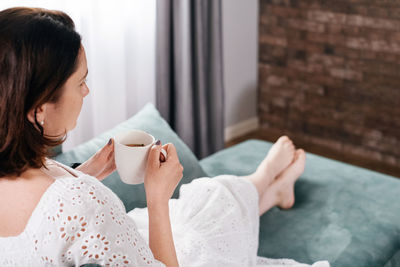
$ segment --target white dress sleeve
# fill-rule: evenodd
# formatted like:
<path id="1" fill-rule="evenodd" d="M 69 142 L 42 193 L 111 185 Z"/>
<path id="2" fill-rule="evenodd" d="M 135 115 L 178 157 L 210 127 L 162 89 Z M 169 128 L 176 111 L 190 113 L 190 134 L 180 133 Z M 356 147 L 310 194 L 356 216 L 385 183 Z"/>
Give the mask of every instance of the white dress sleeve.
<path id="1" fill-rule="evenodd" d="M 89 263 L 94 263 L 103 266 L 121 266 L 160 267 L 165 265 L 155 259 L 148 245 L 138 232 L 134 221 L 128 217 L 121 201 L 113 192 L 91 176 L 82 176 L 78 178 L 66 178 L 56 181 L 58 185 L 53 188 L 53 193 L 48 196 L 46 208 L 43 219 L 32 237 L 35 244 L 35 251 L 43 263 L 48 263 L 55 266 L 78 266 Z"/>

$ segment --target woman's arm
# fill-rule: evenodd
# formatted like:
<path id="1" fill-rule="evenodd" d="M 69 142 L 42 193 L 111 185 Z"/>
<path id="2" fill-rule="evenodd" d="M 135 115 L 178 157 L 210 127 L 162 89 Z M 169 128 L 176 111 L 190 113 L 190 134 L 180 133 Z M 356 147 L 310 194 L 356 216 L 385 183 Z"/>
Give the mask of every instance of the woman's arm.
<path id="1" fill-rule="evenodd" d="M 160 154 L 161 146 L 159 141 L 157 145 L 153 146 L 149 154 L 145 179 L 144 183 L 145 187 L 149 218 L 149 245 L 155 258 L 163 263 L 168 267 L 174 267 L 179 266 L 174 245 L 169 214 L 169 208 L 168 203 L 177 185 L 182 177 L 183 168 L 179 161 L 175 148 L 171 143 L 164 146 L 168 156 L 166 162 L 160 162 Z"/>
<path id="2" fill-rule="evenodd" d="M 154 258 L 164 263 L 168 267 L 172 267 L 179 266 L 174 245 L 170 221 L 168 203 L 163 205 L 154 205 L 148 206 L 149 222 L 149 244 L 150 248 L 153 252 Z"/>

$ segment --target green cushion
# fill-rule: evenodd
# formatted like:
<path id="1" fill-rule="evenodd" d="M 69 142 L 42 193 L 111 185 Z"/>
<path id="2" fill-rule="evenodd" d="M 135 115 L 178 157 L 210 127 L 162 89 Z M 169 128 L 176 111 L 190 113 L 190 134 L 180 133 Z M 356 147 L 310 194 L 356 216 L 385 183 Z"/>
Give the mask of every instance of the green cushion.
<path id="1" fill-rule="evenodd" d="M 305 171 L 295 185 L 296 202 L 293 208 L 286 211 L 274 208 L 260 218 L 259 255 L 274 258 L 292 258 L 303 263 L 310 263 L 320 260 L 328 260 L 334 267 L 349 266 L 399 266 L 400 258 L 400 180 L 396 178 L 328 159 L 308 153 Z M 217 153 L 204 159 L 200 163 L 204 170 L 211 176 L 229 173 L 240 175 L 250 174 L 257 166 L 265 156 L 272 144 L 267 142 L 251 140 Z"/>
<path id="2" fill-rule="evenodd" d="M 188 183 L 194 178 L 206 176 L 206 174 L 202 169 L 196 157 L 178 136 L 174 132 L 152 104 L 147 104 L 142 110 L 132 117 L 108 131 L 79 146 L 68 152 L 57 155 L 54 159 L 67 165 L 76 162 L 84 162 L 107 143 L 109 138 L 113 137 L 116 133 L 132 129 L 138 129 L 143 130 L 153 135 L 156 139 L 160 139 L 163 144 L 169 143 L 173 143 L 176 147 L 180 161 L 184 168 L 183 178 L 174 193 L 174 198 L 178 197 L 180 184 Z M 146 207 L 145 193 L 143 184 L 139 185 L 131 185 L 125 184 L 121 181 L 117 172 L 115 172 L 102 181 L 103 183 L 116 193 L 123 202 L 127 211 L 129 211 L 136 207 Z"/>
<path id="3" fill-rule="evenodd" d="M 400 266 L 400 250 L 399 250 L 392 256 L 394 257 L 390 258 L 384 266 L 385 267 L 396 267 Z"/>

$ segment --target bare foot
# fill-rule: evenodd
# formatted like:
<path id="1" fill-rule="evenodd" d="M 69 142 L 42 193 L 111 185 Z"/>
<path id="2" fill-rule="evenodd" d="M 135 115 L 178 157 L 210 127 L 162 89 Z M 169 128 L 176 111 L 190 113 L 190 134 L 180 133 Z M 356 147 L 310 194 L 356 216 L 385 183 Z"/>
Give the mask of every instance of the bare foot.
<path id="1" fill-rule="evenodd" d="M 275 205 L 283 209 L 287 209 L 291 208 L 294 204 L 295 200 L 294 191 L 294 185 L 296 181 L 300 176 L 303 172 L 305 167 L 305 152 L 301 149 L 297 149 L 293 161 L 274 181 L 266 190 L 260 199 L 260 215 L 264 213 Z"/>
<path id="2" fill-rule="evenodd" d="M 277 206 L 283 209 L 287 209 L 291 208 L 294 204 L 295 200 L 294 191 L 294 185 L 296 181 L 300 176 L 303 172 L 305 167 L 305 153 L 303 149 L 298 149 L 295 154 L 294 162 L 276 179 L 278 191 L 277 189 Z"/>
<path id="3" fill-rule="evenodd" d="M 282 171 L 288 167 L 293 160 L 295 152 L 295 147 L 292 141 L 286 136 L 281 136 L 271 148 L 268 153 L 266 157 L 260 164 L 256 172 L 257 172 L 263 175 L 267 173 L 275 179 Z"/>

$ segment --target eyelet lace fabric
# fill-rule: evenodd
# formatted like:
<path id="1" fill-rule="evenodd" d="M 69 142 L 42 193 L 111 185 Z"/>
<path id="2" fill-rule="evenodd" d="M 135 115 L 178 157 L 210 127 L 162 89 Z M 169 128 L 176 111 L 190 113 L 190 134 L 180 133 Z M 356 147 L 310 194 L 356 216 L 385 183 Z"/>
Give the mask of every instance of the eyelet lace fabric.
<path id="1" fill-rule="evenodd" d="M 257 256 L 259 228 L 258 193 L 253 184 L 246 179 L 229 175 L 212 178 L 203 178 L 195 179 L 189 184 L 181 186 L 179 199 L 171 199 L 169 203 L 171 224 L 178 259 L 180 266 L 201 267 L 242 267 L 247 266 L 251 267 L 258 266 L 280 267 L 284 266 L 299 267 L 310 266 L 288 259 L 270 259 Z M 149 237 L 148 228 L 148 216 L 147 209 L 135 209 L 129 212 L 128 216 L 135 220 L 138 231 L 147 241 Z M 329 267 L 329 262 L 316 262 L 312 267 Z"/>
<path id="2" fill-rule="evenodd" d="M 56 180 L 47 190 L 42 197 L 34 211 L 23 233 L 16 237 L 0 238 L 0 266 L 78 266 L 89 263 L 94 263 L 104 266 L 128 266 L 159 267 L 165 265 L 154 259 L 150 248 L 138 232 L 134 221 L 126 215 L 124 206 L 117 196 L 95 178 L 83 174 L 77 178 L 64 178 Z"/>
<path id="3" fill-rule="evenodd" d="M 166 265 L 154 259 L 148 244 L 148 218 L 147 209 L 135 209 L 127 214 L 121 200 L 109 189 L 93 177 L 78 172 L 78 178 L 59 178 L 45 192 L 32 214 L 24 231 L 17 237 L 0 238 L 0 266 L 78 266 L 89 263 L 94 263 L 104 266 L 122 266 L 157 267 Z M 179 199 L 173 199 L 169 201 L 170 214 L 173 236 L 180 267 L 210 267 L 277 266 L 306 266 L 291 260 L 275 260 L 257 257 L 259 220 L 258 211 L 258 196 L 255 187 L 245 179 L 233 176 L 221 176 L 214 178 L 201 178 L 181 187 Z M 312 266 L 320 267 L 330 266 L 325 262 L 319 262 Z"/>

